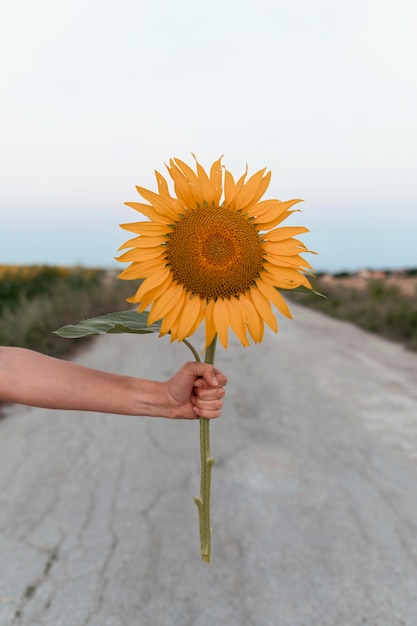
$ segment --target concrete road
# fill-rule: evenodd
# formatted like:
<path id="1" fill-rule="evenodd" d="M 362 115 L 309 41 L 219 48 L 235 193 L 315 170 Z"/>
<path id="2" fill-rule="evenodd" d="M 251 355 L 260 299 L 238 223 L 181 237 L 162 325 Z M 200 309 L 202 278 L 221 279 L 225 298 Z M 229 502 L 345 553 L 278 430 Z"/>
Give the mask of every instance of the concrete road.
<path id="1" fill-rule="evenodd" d="M 417 626 L 417 356 L 355 328 L 293 305 L 294 321 L 281 320 L 279 336 L 268 332 L 263 345 L 243 350 L 235 341 L 227 352 L 219 348 L 217 362 L 230 378 L 223 417 L 212 425 L 212 451 L 217 460 L 213 474 L 213 565 L 200 562 L 196 508 L 192 499 L 199 491 L 199 444 L 198 423 L 9 407 L 0 427 L 0 626 Z M 80 362 L 112 371 L 165 379 L 190 354 L 186 348 L 152 336 L 111 336 L 99 338 L 77 358 Z"/>

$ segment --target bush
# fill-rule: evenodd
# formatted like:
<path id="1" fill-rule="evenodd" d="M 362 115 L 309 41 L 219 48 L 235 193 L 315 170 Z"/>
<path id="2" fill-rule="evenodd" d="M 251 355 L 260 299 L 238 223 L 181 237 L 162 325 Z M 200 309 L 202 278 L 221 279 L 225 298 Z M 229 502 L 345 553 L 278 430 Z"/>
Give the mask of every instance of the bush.
<path id="1" fill-rule="evenodd" d="M 74 269 L 47 267 L 14 268 L 8 272 L 4 270 L 0 278 L 0 345 L 9 345 L 34 349 L 49 355 L 62 356 L 85 340 L 75 340 L 69 341 L 56 335 L 52 332 L 63 325 L 76 323 L 82 319 L 114 311 L 129 308 L 125 300 L 133 291 L 131 282 L 117 280 L 114 272 L 110 273 L 104 270 Z"/>
<path id="2" fill-rule="evenodd" d="M 310 292 L 287 292 L 290 298 L 299 303 L 334 317 L 352 322 L 360 327 L 389 339 L 401 342 L 409 349 L 417 351 L 417 299 L 404 296 L 396 286 L 388 285 L 382 280 L 371 280 L 368 285 L 368 290 L 345 286 L 342 281 L 336 284 L 326 283 L 317 278 L 313 283 L 313 288 L 317 291 L 324 294 L 327 298 L 322 298 Z"/>

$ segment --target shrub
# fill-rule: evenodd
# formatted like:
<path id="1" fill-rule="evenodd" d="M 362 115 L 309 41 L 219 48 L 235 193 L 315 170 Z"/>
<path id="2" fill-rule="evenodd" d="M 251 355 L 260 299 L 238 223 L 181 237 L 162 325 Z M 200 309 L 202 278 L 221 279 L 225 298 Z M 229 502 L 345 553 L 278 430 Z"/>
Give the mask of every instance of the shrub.
<path id="1" fill-rule="evenodd" d="M 109 312 L 128 308 L 126 297 L 132 293 L 132 285 L 116 279 L 115 273 L 110 273 L 104 270 L 74 269 L 46 267 L 32 268 L 15 268 L 9 272 L 4 271 L 0 279 L 0 345 L 11 345 L 33 349 L 51 355 L 60 356 L 67 353 L 79 344 L 82 340 L 69 341 L 55 335 L 53 331 L 66 324 L 76 323 L 82 319 Z"/>
<path id="2" fill-rule="evenodd" d="M 370 281 L 367 289 L 352 288 L 346 285 L 342 281 L 332 284 L 316 279 L 313 283 L 313 288 L 317 291 L 324 294 L 327 298 L 321 298 L 310 292 L 287 292 L 290 298 L 299 303 L 334 317 L 352 322 L 360 327 L 389 339 L 401 342 L 408 348 L 412 350 L 417 350 L 417 299 L 404 296 L 395 285 L 388 285 L 382 280 L 374 280 Z"/>

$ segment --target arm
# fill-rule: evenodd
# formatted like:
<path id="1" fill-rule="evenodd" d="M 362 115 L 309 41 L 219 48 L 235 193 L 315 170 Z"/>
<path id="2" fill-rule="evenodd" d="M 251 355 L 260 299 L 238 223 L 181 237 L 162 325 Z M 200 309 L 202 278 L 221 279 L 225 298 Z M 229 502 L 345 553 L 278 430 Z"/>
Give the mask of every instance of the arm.
<path id="1" fill-rule="evenodd" d="M 46 408 L 91 411 L 130 415 L 158 416 L 176 418 L 218 417 L 222 408 L 223 388 L 227 381 L 223 374 L 212 366 L 202 363 L 186 363 L 169 381 L 159 382 L 105 372 L 44 355 L 30 350 L 11 347 L 0 347 L 0 400 Z"/>

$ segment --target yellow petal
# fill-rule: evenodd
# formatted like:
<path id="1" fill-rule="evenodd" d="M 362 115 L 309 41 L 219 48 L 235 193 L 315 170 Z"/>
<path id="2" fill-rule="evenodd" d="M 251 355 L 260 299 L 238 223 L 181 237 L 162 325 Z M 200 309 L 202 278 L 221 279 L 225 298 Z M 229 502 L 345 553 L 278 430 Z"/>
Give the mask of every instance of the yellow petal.
<path id="1" fill-rule="evenodd" d="M 270 263 L 275 266 L 283 267 L 287 267 L 304 271 L 308 271 L 310 273 L 314 271 L 312 266 L 303 258 L 299 255 L 289 256 L 282 257 L 278 255 L 268 253 L 264 262 L 266 268 L 269 262 Z"/>
<path id="2" fill-rule="evenodd" d="M 176 340 L 180 341 L 179 336 L 179 329 L 182 319 L 184 311 L 184 309 L 186 305 L 184 303 L 184 308 L 180 309 L 179 313 L 173 320 L 171 324 L 170 335 L 171 333 L 171 340 L 170 338 L 171 343 Z M 189 297 L 186 293 L 185 298 Z"/>
<path id="3" fill-rule="evenodd" d="M 172 230 L 169 225 L 163 224 L 157 224 L 153 222 L 149 221 L 142 221 L 133 223 L 121 224 L 120 227 L 128 231 L 136 233 L 140 235 L 163 236 L 169 234 Z"/>
<path id="4" fill-rule="evenodd" d="M 264 332 L 263 322 L 258 313 L 251 299 L 245 295 L 239 297 L 239 303 L 241 303 L 245 311 L 246 316 L 247 320 L 247 327 L 250 334 L 255 343 L 260 343 L 262 340 Z"/>
<path id="5" fill-rule="evenodd" d="M 139 263 L 143 261 L 156 260 L 160 259 L 163 266 L 166 262 L 164 255 L 166 251 L 164 247 L 161 246 L 157 247 L 139 250 L 135 248 L 128 251 L 124 253 L 116 259 L 122 262 L 127 262 L 131 261 Z"/>
<path id="6" fill-rule="evenodd" d="M 277 320 L 273 313 L 268 299 L 264 296 L 260 290 L 256 288 L 252 288 L 250 291 L 250 296 L 260 316 L 268 325 L 274 332 L 278 332 Z"/>
<path id="7" fill-rule="evenodd" d="M 179 159 L 174 159 L 176 165 L 182 172 L 184 176 L 188 183 L 187 191 L 193 196 L 194 203 L 202 206 L 204 201 L 204 187 L 198 177 L 196 173 L 185 163 Z"/>
<path id="8" fill-rule="evenodd" d="M 261 275 L 263 279 L 270 283 L 273 281 L 277 281 L 276 284 L 280 281 L 284 280 L 291 281 L 298 280 L 301 275 L 302 275 L 299 270 L 290 267 L 284 268 L 285 267 L 278 268 L 274 266 L 264 270 Z"/>
<path id="9" fill-rule="evenodd" d="M 174 204 L 178 201 L 174 198 L 170 195 L 168 185 L 166 180 L 156 169 L 155 171 L 155 175 L 158 187 L 158 189 L 159 195 L 165 197 L 165 198 L 170 200 Z"/>
<path id="10" fill-rule="evenodd" d="M 200 206 L 205 202 L 210 205 L 213 203 L 213 191 L 211 183 L 209 178 L 205 170 L 197 160 L 195 156 L 193 155 L 195 159 L 198 177 L 198 183 L 200 190 L 199 195 L 201 199 L 199 202 Z"/>
<path id="11" fill-rule="evenodd" d="M 239 210 L 240 207 L 237 205 L 236 200 L 244 186 L 244 182 L 247 174 L 248 168 L 246 165 L 246 170 L 244 174 L 239 178 L 235 185 L 233 198 L 230 203 L 227 204 L 228 207 L 237 210 Z"/>
<path id="12" fill-rule="evenodd" d="M 199 182 L 197 174 L 193 170 L 190 166 L 189 166 L 183 161 L 175 157 L 173 160 L 177 169 L 182 170 L 182 173 L 189 183 L 195 186 L 198 186 Z"/>
<path id="13" fill-rule="evenodd" d="M 135 242 L 136 244 L 139 240 L 139 237 L 136 237 L 129 240 L 123 244 L 117 249 L 120 250 L 121 250 L 130 248 L 135 247 Z"/>
<path id="14" fill-rule="evenodd" d="M 314 289 L 313 288 L 310 282 L 307 277 L 307 276 L 304 275 L 304 279 L 302 284 L 308 288 L 310 289 Z"/>
<path id="15" fill-rule="evenodd" d="M 165 242 L 165 238 L 158 236 L 146 236 L 140 235 L 137 237 L 132 239 L 125 244 L 124 244 L 123 248 L 128 247 L 135 247 L 136 249 L 153 248 L 151 247 L 157 248 L 161 248 Z"/>
<path id="16" fill-rule="evenodd" d="M 280 242 L 268 241 L 269 240 L 264 241 L 262 245 L 264 250 L 269 253 L 282 256 L 293 256 L 302 253 L 308 252 L 308 250 L 302 242 L 298 240 L 292 238 Z"/>
<path id="17" fill-rule="evenodd" d="M 165 217 L 168 220 L 178 220 L 178 211 L 176 205 L 168 198 L 151 191 L 139 186 L 136 187 L 139 194 L 145 199 L 152 204 L 152 205 L 160 215 Z"/>
<path id="18" fill-rule="evenodd" d="M 145 281 L 144 280 L 135 295 L 135 302 L 138 302 L 138 298 L 140 303 L 138 312 L 142 312 L 150 306 L 152 302 L 158 298 L 168 289 L 171 284 L 171 279 L 169 276 L 164 282 L 150 290 L 145 293 L 141 292 L 141 289 Z"/>
<path id="19" fill-rule="evenodd" d="M 238 338 L 245 347 L 250 345 L 246 335 L 246 315 L 238 299 L 233 297 L 225 301 L 228 309 L 228 314 L 230 326 Z"/>
<path id="20" fill-rule="evenodd" d="M 310 231 L 304 227 L 281 227 L 270 231 L 264 235 L 263 234 L 263 239 L 269 241 L 282 241 L 291 238 L 295 236 Z"/>
<path id="21" fill-rule="evenodd" d="M 206 349 L 210 346 L 216 334 L 216 328 L 213 319 L 213 315 L 214 301 L 210 299 L 207 304 L 205 322 L 205 338 L 206 336 L 205 349 Z"/>
<path id="22" fill-rule="evenodd" d="M 140 264 L 138 263 L 132 263 L 129 267 L 123 270 L 118 276 L 119 279 L 124 280 L 133 280 L 142 278 L 140 268 Z"/>
<path id="23" fill-rule="evenodd" d="M 210 173 L 210 180 L 212 191 L 213 203 L 219 206 L 222 193 L 222 176 L 221 157 L 216 161 L 214 162 L 211 168 Z"/>
<path id="24" fill-rule="evenodd" d="M 151 260 L 141 261 L 140 264 L 140 272 L 143 278 L 145 278 L 154 273 L 160 271 L 161 268 L 165 267 L 166 263 L 165 259 L 149 259 Z"/>
<path id="25" fill-rule="evenodd" d="M 200 311 L 198 315 L 195 320 L 194 324 L 191 329 L 189 335 L 190 337 L 196 331 L 204 319 L 205 318 L 206 310 L 207 306 L 206 301 L 207 300 L 199 298 L 200 302 Z M 197 297 L 199 296 L 194 296 Z"/>
<path id="26" fill-rule="evenodd" d="M 253 218 L 261 216 L 271 211 L 278 215 L 286 209 L 282 207 L 283 203 L 277 199 L 270 199 L 259 202 L 253 203 L 246 207 L 247 216 Z"/>
<path id="27" fill-rule="evenodd" d="M 173 160 L 170 160 L 170 166 L 166 166 L 170 175 L 174 182 L 175 193 L 183 206 L 192 209 L 196 208 L 197 203 L 191 190 L 189 181 L 175 164 Z"/>
<path id="28" fill-rule="evenodd" d="M 185 305 L 184 305 L 178 329 L 178 341 L 182 341 L 186 337 L 192 335 L 192 330 L 200 314 L 201 305 L 201 301 L 198 296 L 190 297 L 190 294 L 187 294 L 185 298 Z"/>
<path id="29" fill-rule="evenodd" d="M 302 274 L 300 272 L 284 268 L 282 268 L 274 274 L 266 270 L 262 274 L 262 279 L 266 282 L 281 289 L 294 289 L 302 285 L 311 288 L 311 286 L 307 278 Z"/>
<path id="30" fill-rule="evenodd" d="M 254 223 L 263 225 L 267 222 L 277 218 L 287 211 L 296 204 L 303 201 L 299 199 L 293 199 L 288 201 L 282 202 L 275 200 L 261 202 L 248 208 L 248 215 L 254 218 Z"/>
<path id="31" fill-rule="evenodd" d="M 162 318 L 161 326 L 160 331 L 160 336 L 162 336 L 170 332 L 171 332 L 172 327 L 175 323 L 177 318 L 181 315 L 182 311 L 182 307 L 178 305 L 172 309 Z M 183 300 L 178 301 L 181 303 Z"/>
<path id="32" fill-rule="evenodd" d="M 272 286 L 262 280 L 257 281 L 257 286 L 259 290 L 269 301 L 273 303 L 276 307 L 282 314 L 292 320 L 292 316 L 286 302 L 282 296 L 275 287 Z"/>
<path id="33" fill-rule="evenodd" d="M 153 221 L 153 222 L 166 225 L 167 221 L 167 217 L 165 215 L 161 215 L 154 207 L 143 203 L 131 202 L 125 202 L 124 204 L 132 208 L 141 213 Z"/>
<path id="34" fill-rule="evenodd" d="M 236 197 L 234 201 L 234 206 L 239 210 L 241 210 L 255 202 L 262 196 L 269 184 L 271 174 L 269 171 L 263 179 L 263 177 L 266 167 L 256 173 L 250 178 L 248 180 Z"/>
<path id="35" fill-rule="evenodd" d="M 199 183 L 201 187 L 202 191 L 203 201 L 210 205 L 213 203 L 213 192 L 211 184 L 208 176 L 203 167 L 197 162 L 196 164 L 197 170 L 199 177 Z"/>
<path id="36" fill-rule="evenodd" d="M 138 294 L 140 298 L 146 294 L 149 291 L 154 289 L 163 283 L 168 279 L 172 280 L 172 276 L 171 272 L 169 268 L 163 268 L 151 276 L 145 279 L 139 289 Z"/>
<path id="37" fill-rule="evenodd" d="M 268 221 L 263 221 L 257 224 L 253 224 L 261 231 L 267 231 L 277 226 L 287 219 L 292 213 L 297 212 L 302 212 L 298 208 L 293 210 L 285 211 L 280 215 L 272 218 Z"/>
<path id="38" fill-rule="evenodd" d="M 228 327 L 229 323 L 228 312 L 227 307 L 223 298 L 219 298 L 214 302 L 213 313 L 213 319 L 221 344 L 226 350 L 228 346 Z"/>
<path id="39" fill-rule="evenodd" d="M 184 289 L 180 286 L 174 285 L 162 294 L 158 299 L 153 302 L 152 307 L 149 313 L 149 323 L 152 323 L 162 318 L 170 312 L 179 302 L 184 296 Z"/>
<path id="40" fill-rule="evenodd" d="M 256 203 L 258 203 L 260 199 L 265 193 L 269 185 L 271 177 L 271 172 L 268 172 L 262 179 L 254 196 L 251 201 L 251 204 Z"/>
<path id="41" fill-rule="evenodd" d="M 233 176 L 228 170 L 225 170 L 224 187 L 224 203 L 226 207 L 230 207 L 234 197 L 235 193 L 235 184 Z"/>

